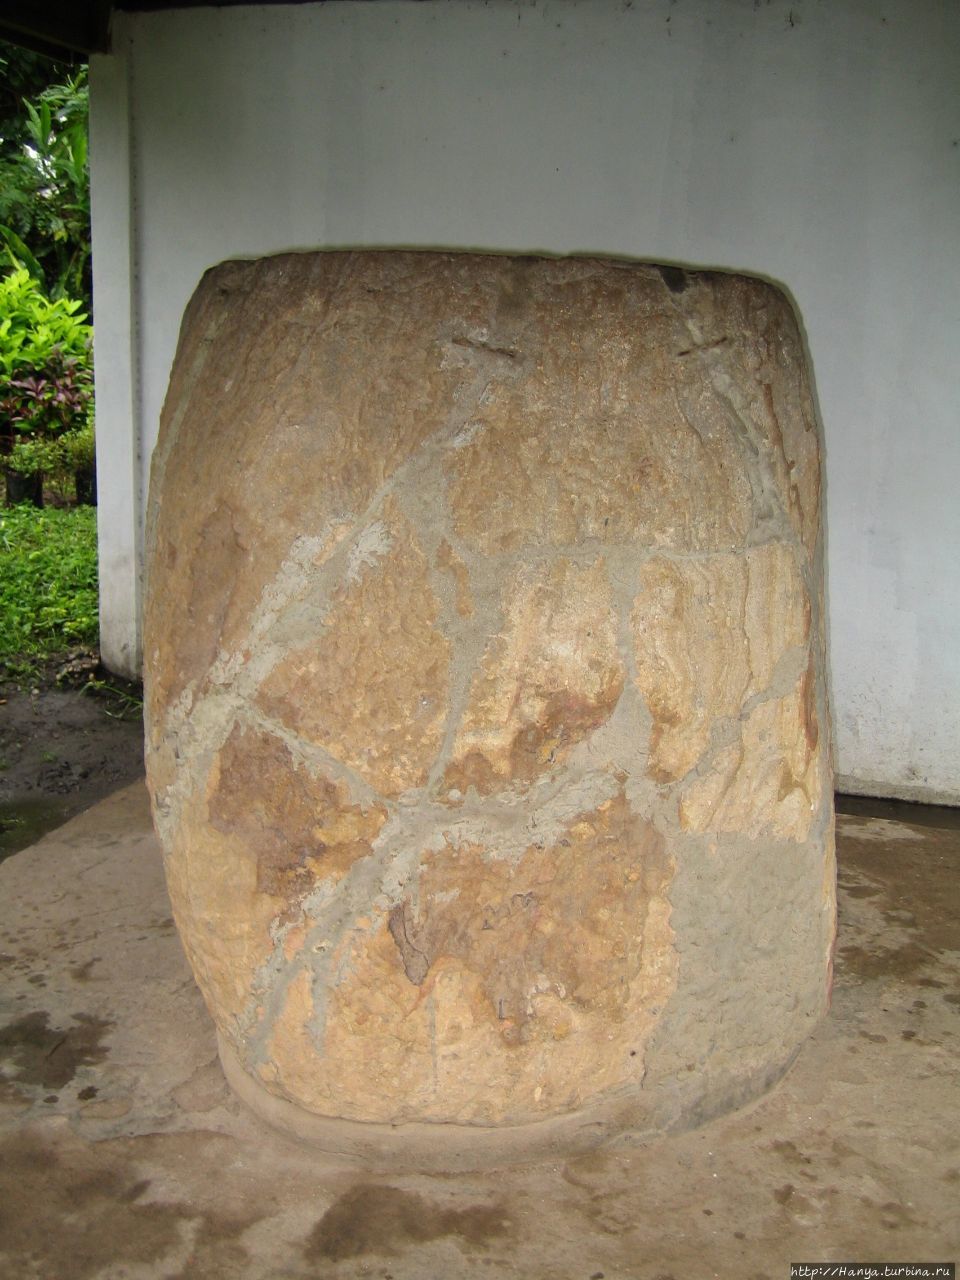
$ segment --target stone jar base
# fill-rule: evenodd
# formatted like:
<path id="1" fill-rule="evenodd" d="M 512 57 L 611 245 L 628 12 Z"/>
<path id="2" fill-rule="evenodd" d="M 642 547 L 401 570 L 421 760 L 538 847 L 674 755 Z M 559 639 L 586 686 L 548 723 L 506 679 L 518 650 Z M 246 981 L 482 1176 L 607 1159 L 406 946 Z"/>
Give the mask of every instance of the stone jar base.
<path id="1" fill-rule="evenodd" d="M 794 1049 L 783 1062 L 767 1066 L 752 1076 L 716 1081 L 697 1097 L 689 1096 L 702 1088 L 702 1082 L 679 1085 L 671 1098 L 661 1097 L 659 1104 L 645 1104 L 633 1090 L 563 1117 L 498 1128 L 467 1125 L 410 1123 L 393 1125 L 346 1120 L 315 1114 L 271 1092 L 247 1073 L 229 1043 L 218 1033 L 218 1054 L 228 1085 L 245 1106 L 270 1127 L 299 1142 L 359 1166 L 380 1166 L 422 1173 L 465 1173 L 512 1165 L 565 1159 L 603 1147 L 647 1140 L 667 1132 L 693 1128 L 761 1096 L 789 1070 L 799 1051 Z"/>

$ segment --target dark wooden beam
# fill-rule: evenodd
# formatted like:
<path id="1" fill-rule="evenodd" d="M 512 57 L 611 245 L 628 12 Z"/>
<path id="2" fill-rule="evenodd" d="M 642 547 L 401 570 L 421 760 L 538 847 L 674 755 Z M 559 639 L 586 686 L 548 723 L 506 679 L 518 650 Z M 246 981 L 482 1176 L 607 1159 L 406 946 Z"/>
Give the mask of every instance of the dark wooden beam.
<path id="1" fill-rule="evenodd" d="M 268 4 L 305 3 L 309 0 L 0 0 L 0 38 L 52 57 L 67 61 L 85 59 L 92 53 L 108 51 L 109 45 L 110 17 L 113 10 L 152 11 L 199 7 L 235 7 L 252 3 Z"/>
<path id="2" fill-rule="evenodd" d="M 214 8 L 238 7 L 254 4 L 262 5 L 312 3 L 316 0 L 113 0 L 112 8 L 130 11 L 161 11 L 171 9 L 196 8 Z"/>
<path id="3" fill-rule="evenodd" d="M 109 0 L 0 0 L 0 38 L 61 60 L 76 60 L 108 49 L 110 11 L 113 6 Z"/>

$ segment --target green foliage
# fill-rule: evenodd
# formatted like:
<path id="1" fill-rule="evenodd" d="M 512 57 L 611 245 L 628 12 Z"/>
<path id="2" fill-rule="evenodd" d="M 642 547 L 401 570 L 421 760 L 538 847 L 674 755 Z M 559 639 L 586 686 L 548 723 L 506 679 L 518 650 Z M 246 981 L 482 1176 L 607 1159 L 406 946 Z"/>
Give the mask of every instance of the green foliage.
<path id="1" fill-rule="evenodd" d="M 19 111 L 11 111 L 10 71 L 24 68 L 0 50 L 0 81 L 6 115 L 0 122 L 5 131 L 0 141 L 0 239 L 14 259 L 28 267 L 52 298 L 79 297 L 90 300 L 90 209 L 88 159 L 88 92 L 86 67 L 72 73 L 58 65 L 58 82 L 52 83 L 33 73 L 18 80 L 30 91 L 22 98 Z"/>
<path id="2" fill-rule="evenodd" d="M 47 363 L 38 369 L 22 369 L 17 376 L 0 385 L 0 412 L 8 426 L 8 437 L 14 432 L 54 435 L 81 425 L 89 407 L 93 392 L 91 371 L 75 359 L 54 351 Z"/>
<path id="3" fill-rule="evenodd" d="M 12 455 L 10 465 L 22 474 L 34 474 L 39 469 L 55 473 L 64 469 L 49 451 L 53 446 L 52 437 L 84 428 L 92 401 L 91 330 L 77 300 L 47 298 L 36 280 L 21 266 L 0 281 L 0 453 Z"/>
<path id="4" fill-rule="evenodd" d="M 17 438 L 6 460 L 6 466 L 24 476 L 42 475 L 45 481 L 63 502 L 77 496 L 75 486 L 77 473 L 91 470 L 95 465 L 95 441 L 93 416 L 90 412 L 84 425 L 64 432 L 59 435 L 28 435 Z"/>
<path id="5" fill-rule="evenodd" d="M 63 460 L 59 438 L 40 436 L 41 437 L 25 436 L 15 441 L 11 453 L 7 456 L 6 464 L 10 469 L 20 474 L 28 476 L 40 474 L 51 475 L 61 469 Z"/>
<path id="6" fill-rule="evenodd" d="M 96 453 L 94 415 L 90 410 L 83 425 L 66 432 L 58 440 L 65 465 L 69 470 L 74 471 L 94 466 Z"/>
<path id="7" fill-rule="evenodd" d="M 23 475 L 47 474 L 62 490 L 70 451 L 81 447 L 73 440 L 58 451 L 52 438 L 82 430 L 92 401 L 92 332 L 80 297 L 89 301 L 90 214 L 87 157 L 88 92 L 85 66 L 75 70 L 0 43 L 0 261 L 4 254 L 10 268 L 0 283 L 0 455 L 11 455 L 9 466 Z"/>
<path id="8" fill-rule="evenodd" d="M 79 300 L 62 297 L 52 300 L 45 295 L 43 288 L 25 267 L 18 267 L 0 281 L 0 378 L 7 380 L 22 370 L 38 372 L 44 369 L 56 355 L 66 359 L 75 359 L 83 368 L 90 368 L 91 359 L 92 327 L 87 322 Z"/>
<path id="9" fill-rule="evenodd" d="M 23 99 L 34 100 L 52 86 L 64 83 L 76 69 L 71 65 L 6 42 L 0 42 L 0 159 L 6 159 L 17 155 L 28 137 L 26 117 L 23 108 Z"/>
<path id="10" fill-rule="evenodd" d="M 143 698 L 141 693 L 131 692 L 132 685 L 126 688 L 102 679 L 98 679 L 91 675 L 82 688 L 82 693 L 89 693 L 103 697 L 113 704 L 114 710 L 104 707 L 105 714 L 113 719 L 126 720 L 140 717 L 143 713 Z"/>
<path id="11" fill-rule="evenodd" d="M 96 512 L 91 508 L 37 510 L 23 505 L 0 512 L 0 666 L 12 672 L 22 667 L 24 659 L 41 657 L 75 645 L 98 645 Z"/>

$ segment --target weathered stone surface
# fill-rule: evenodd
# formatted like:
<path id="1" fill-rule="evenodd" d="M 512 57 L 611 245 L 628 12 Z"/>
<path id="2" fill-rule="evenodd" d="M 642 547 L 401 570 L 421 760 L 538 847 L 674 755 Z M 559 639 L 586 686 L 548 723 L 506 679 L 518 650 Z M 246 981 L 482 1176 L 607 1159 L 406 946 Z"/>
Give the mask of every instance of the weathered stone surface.
<path id="1" fill-rule="evenodd" d="M 651 770 L 659 781 L 680 779 L 698 764 L 719 721 L 739 716 L 747 700 L 770 689 L 779 663 L 791 657 L 805 666 L 811 614 L 795 552 L 788 546 L 777 543 L 748 549 L 738 555 L 722 554 L 686 561 L 657 557 L 647 562 L 640 571 L 640 590 L 632 612 L 638 685 L 654 719 L 650 750 Z"/>
<path id="2" fill-rule="evenodd" d="M 811 679 L 806 673 L 787 697 L 761 702 L 743 719 L 739 740 L 717 752 L 708 770 L 683 791 L 680 807 L 681 824 L 691 830 L 741 833 L 753 838 L 768 836 L 804 841 L 822 801 L 823 773 L 818 747 L 819 728 L 811 694 Z"/>
<path id="3" fill-rule="evenodd" d="M 291 649 L 266 678 L 257 701 L 264 712 L 352 769 L 385 796 L 395 796 L 425 783 L 428 769 L 438 752 L 447 710 L 449 643 L 437 626 L 438 604 L 429 583 L 427 562 L 407 523 L 386 504 L 384 516 L 366 525 L 352 543 L 341 583 L 334 591 L 324 615 L 301 622 L 307 642 Z"/>
<path id="4" fill-rule="evenodd" d="M 458 796 L 472 787 L 487 795 L 513 783 L 530 782 L 565 761 L 571 749 L 607 720 L 621 695 L 625 675 L 617 644 L 618 621 L 603 560 L 581 567 L 562 557 L 547 567 L 522 568 L 507 581 L 501 603 L 503 629 L 488 642 L 458 727 L 445 780 Z"/>
<path id="5" fill-rule="evenodd" d="M 153 471 L 147 596 L 148 772 L 175 911 L 186 949 L 232 1062 L 265 1090 L 317 1115 L 392 1125 L 414 1121 L 496 1128 L 630 1104 L 638 1123 L 668 1124 L 754 1090 L 785 1064 L 825 1003 L 833 925 L 831 803 L 820 596 L 819 445 L 799 333 L 788 302 L 772 287 L 749 279 L 608 262 L 375 252 L 306 255 L 224 265 L 207 275 L 186 315 Z"/>
<path id="6" fill-rule="evenodd" d="M 310 891 L 316 882 L 345 873 L 356 859 L 370 855 L 372 843 L 387 817 L 383 806 L 353 806 L 345 797 L 346 786 L 312 775 L 281 740 L 264 733 L 235 727 L 221 751 L 211 778 L 216 780 L 208 805 L 210 824 L 218 831 L 234 837 L 256 858 L 257 892 L 277 898 L 285 905 Z"/>
<path id="7" fill-rule="evenodd" d="M 600 274 L 561 263 L 557 307 L 536 316 L 536 328 L 513 319 L 506 338 L 486 339 L 484 328 L 470 349 L 473 362 L 493 345 L 507 370 L 484 390 L 447 463 L 456 532 L 468 545 L 486 553 L 513 551 L 525 546 L 571 547 L 589 539 L 612 545 L 627 542 L 685 552 L 741 546 L 753 520 L 750 484 L 740 464 L 738 437 L 724 426 L 726 409 L 714 404 L 691 407 L 677 391 L 691 376 L 685 365 L 695 353 L 682 314 L 666 299 L 633 300 L 629 275 L 620 280 L 613 269 Z M 548 263 L 528 267 L 526 286 L 534 291 L 545 282 Z M 531 346 L 536 354 L 519 364 Z"/>
<path id="8" fill-rule="evenodd" d="M 608 1089 L 643 1077 L 643 1044 L 674 986 L 676 960 L 665 892 L 672 873 L 661 836 L 636 817 L 621 794 L 566 827 L 558 844 L 527 849 L 516 863 L 486 859 L 475 845 L 448 845 L 422 862 L 416 903 L 407 895 L 388 912 L 373 913 L 361 936 L 346 937 L 336 963 L 346 974 L 331 993 L 316 993 L 303 969 L 290 985 L 270 1042 L 265 1077 L 318 1112 L 369 1121 L 432 1120 L 470 1124 L 512 1123 L 575 1108 Z M 327 1069 L 318 1073 L 315 1034 L 322 1034 Z M 360 1080 L 350 1066 L 360 1061 L 366 1065 Z"/>

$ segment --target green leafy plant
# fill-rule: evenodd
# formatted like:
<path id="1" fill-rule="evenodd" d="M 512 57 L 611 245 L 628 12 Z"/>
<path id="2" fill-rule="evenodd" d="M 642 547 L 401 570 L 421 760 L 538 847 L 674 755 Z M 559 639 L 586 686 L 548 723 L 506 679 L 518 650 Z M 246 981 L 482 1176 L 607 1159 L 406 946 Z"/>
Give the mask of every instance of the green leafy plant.
<path id="1" fill-rule="evenodd" d="M 22 100 L 39 98 L 44 91 L 67 80 L 75 70 L 73 66 L 4 41 L 0 43 L 0 159 L 17 155 L 29 135 Z"/>
<path id="2" fill-rule="evenodd" d="M 108 681 L 91 676 L 82 688 L 81 692 L 103 697 L 111 703 L 114 709 L 104 707 L 105 714 L 114 719 L 123 720 L 136 718 L 143 714 L 143 700 L 142 693 L 130 691 L 132 687 L 124 688 Z"/>
<path id="3" fill-rule="evenodd" d="M 91 365 L 92 330 L 75 299 L 48 299 L 35 279 L 21 266 L 0 281 L 0 454 L 8 456 L 7 466 L 21 475 L 47 475 L 65 497 L 67 476 L 79 468 L 71 465 L 71 455 L 84 451 L 79 437 L 58 452 L 54 443 L 64 435 L 85 430 L 92 407 L 93 385 Z"/>
<path id="4" fill-rule="evenodd" d="M 53 475 L 62 470 L 63 456 L 61 441 L 55 438 L 27 436 L 16 440 L 10 453 L 7 458 L 8 467 L 19 474 L 29 476 L 40 474 Z"/>
<path id="5" fill-rule="evenodd" d="M 0 385 L 0 410 L 11 432 L 57 435 L 66 430 L 79 427 L 84 420 L 93 394 L 92 373 L 73 357 L 66 357 L 56 350 L 38 371 L 24 371 Z"/>
<path id="6" fill-rule="evenodd" d="M 52 450 L 51 439 L 83 428 L 92 400 L 92 333 L 81 297 L 90 302 L 90 215 L 87 152 L 88 96 L 86 72 L 50 62 L 8 45 L 0 44 L 0 257 L 5 256 L 10 268 L 0 282 L 0 455 L 7 455 L 7 490 L 10 500 L 42 502 L 41 485 L 46 482 L 66 493 L 73 442 L 58 455 Z M 85 500 L 95 501 L 95 482 L 89 461 L 73 469 L 82 472 Z M 37 483 L 24 488 L 24 480 L 33 477 Z"/>
<path id="7" fill-rule="evenodd" d="M 75 471 L 94 466 L 96 456 L 95 423 L 92 405 L 88 410 L 84 424 L 62 434 L 59 442 L 66 464 L 70 470 Z"/>
<path id="8" fill-rule="evenodd" d="M 80 300 L 63 297 L 48 299 L 41 285 L 24 266 L 15 264 L 9 274 L 0 280 L 0 378 L 6 381 L 23 372 L 39 373 L 54 361 L 72 362 L 80 369 L 89 370 L 92 359 L 92 327 L 87 322 Z"/>
<path id="9" fill-rule="evenodd" d="M 91 484 L 95 466 L 95 439 L 92 411 L 83 426 L 68 430 L 59 435 L 33 435 L 16 438 L 6 461 L 10 469 L 24 476 L 42 476 L 63 503 L 72 496 L 79 500 L 91 500 L 83 497 L 79 491 L 85 477 L 88 488 Z"/>
<path id="10" fill-rule="evenodd" d="M 51 297 L 90 297 L 90 210 L 88 164 L 88 92 L 86 67 L 71 74 L 67 68 L 56 68 L 62 82 L 45 84 L 35 68 L 20 66 L 21 55 L 13 57 L 14 69 L 24 72 L 19 82 L 27 91 L 16 114 L 7 103 L 5 122 L 9 131 L 0 147 L 0 239 L 46 288 Z M 0 54 L 9 74 L 12 50 Z"/>
<path id="11" fill-rule="evenodd" d="M 97 484 L 95 426 L 93 405 L 91 403 L 84 425 L 65 433 L 61 440 L 68 474 L 73 483 L 74 497 L 77 503 L 97 506 Z"/>
<path id="12" fill-rule="evenodd" d="M 0 512 L 0 665 L 9 673 L 21 670 L 28 661 L 78 645 L 98 645 L 96 511 L 86 507 L 38 510 L 23 505 Z"/>

